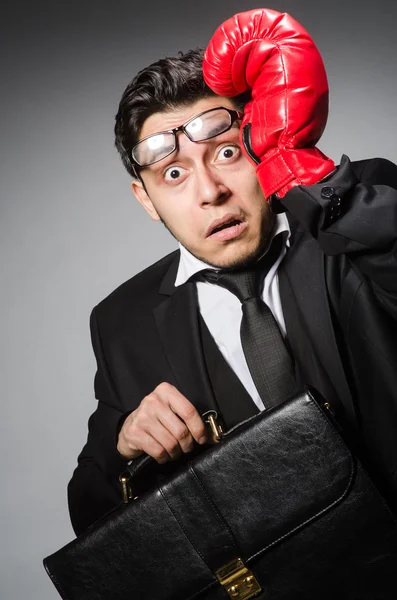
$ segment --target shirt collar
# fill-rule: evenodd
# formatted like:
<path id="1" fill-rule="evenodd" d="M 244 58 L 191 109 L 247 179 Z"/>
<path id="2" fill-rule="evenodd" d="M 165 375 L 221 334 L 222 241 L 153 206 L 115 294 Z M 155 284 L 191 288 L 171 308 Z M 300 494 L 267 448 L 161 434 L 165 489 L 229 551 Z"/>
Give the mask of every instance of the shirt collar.
<path id="1" fill-rule="evenodd" d="M 180 260 L 175 282 L 175 288 L 187 282 L 195 274 L 205 269 L 214 269 L 215 267 L 211 266 L 197 258 L 192 254 L 183 246 L 179 243 L 180 253 Z M 272 240 L 278 233 L 286 232 L 286 246 L 289 247 L 290 229 L 288 221 L 285 213 L 276 214 L 275 226 L 272 235 Z"/>

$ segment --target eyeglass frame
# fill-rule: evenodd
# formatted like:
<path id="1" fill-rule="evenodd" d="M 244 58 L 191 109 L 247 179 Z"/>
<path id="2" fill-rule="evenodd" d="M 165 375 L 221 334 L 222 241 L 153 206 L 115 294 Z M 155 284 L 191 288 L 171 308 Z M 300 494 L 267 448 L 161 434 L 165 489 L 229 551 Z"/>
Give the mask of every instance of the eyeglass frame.
<path id="1" fill-rule="evenodd" d="M 232 127 L 236 120 L 243 118 L 243 112 L 236 110 L 227 108 L 222 106 L 218 106 L 204 111 L 191 118 L 183 124 L 175 128 L 158 132 L 147 136 L 138 141 L 133 147 L 130 153 L 132 163 L 135 171 L 138 175 L 138 169 L 147 167 L 157 163 L 158 162 L 169 156 L 178 149 L 177 133 L 181 131 L 187 136 L 190 141 L 197 143 L 209 140 L 229 131 Z M 186 128 L 191 122 L 205 114 L 215 111 L 221 109 L 229 113 L 231 120 L 230 124 L 226 129 L 208 137 L 206 137 L 200 140 L 193 140 L 186 130 Z M 143 142 L 151 137 L 168 133 L 173 134 L 174 140 L 174 148 L 164 156 L 152 162 L 142 165 L 139 164 L 132 154 L 137 146 L 142 142 Z"/>

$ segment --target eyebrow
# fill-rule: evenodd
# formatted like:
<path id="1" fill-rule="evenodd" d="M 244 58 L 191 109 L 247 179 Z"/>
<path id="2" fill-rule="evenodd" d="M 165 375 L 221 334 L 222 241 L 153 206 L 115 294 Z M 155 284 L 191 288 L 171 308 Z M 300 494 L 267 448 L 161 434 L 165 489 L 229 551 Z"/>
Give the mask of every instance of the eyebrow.
<path id="1" fill-rule="evenodd" d="M 156 163 L 143 168 L 150 170 L 150 171 L 155 174 L 160 171 L 161 171 L 169 164 L 170 164 L 176 160 L 180 160 L 179 155 L 179 146 L 177 146 L 177 150 L 160 161 Z M 232 130 L 239 131 L 240 127 L 237 122 L 234 122 L 229 130 L 218 135 L 210 139 L 199 142 L 193 142 L 191 143 L 204 144 L 211 144 L 213 145 L 217 143 L 219 137 L 223 136 L 227 136 Z M 160 133 L 167 133 L 167 131 L 159 132 Z"/>
<path id="2" fill-rule="evenodd" d="M 145 154 L 145 162 L 150 162 L 156 160 L 159 154 L 164 151 L 164 148 L 169 148 L 174 145 L 174 137 L 169 138 L 165 137 L 165 140 L 169 139 L 170 141 L 168 144 L 164 142 L 163 146 L 160 148 L 151 148 L 145 139 L 143 142 L 143 146 Z M 165 134 L 169 132 L 162 132 L 157 134 L 153 134 L 153 137 Z"/>
<path id="3" fill-rule="evenodd" d="M 240 127 L 237 123 L 236 120 L 229 129 L 228 131 L 217 134 L 220 136 L 228 133 L 233 129 L 240 129 Z M 216 129 L 215 128 L 209 132 L 211 133 L 215 133 Z M 214 138 L 211 138 L 213 139 L 219 136 L 214 136 Z M 211 141 L 211 139 L 210 140 L 207 141 Z M 206 141 L 205 139 L 204 141 Z"/>
<path id="4" fill-rule="evenodd" d="M 161 154 L 160 150 L 162 149 L 147 149 L 146 157 L 146 161 L 144 162 L 149 162 L 157 160 L 158 157 L 160 153 Z"/>

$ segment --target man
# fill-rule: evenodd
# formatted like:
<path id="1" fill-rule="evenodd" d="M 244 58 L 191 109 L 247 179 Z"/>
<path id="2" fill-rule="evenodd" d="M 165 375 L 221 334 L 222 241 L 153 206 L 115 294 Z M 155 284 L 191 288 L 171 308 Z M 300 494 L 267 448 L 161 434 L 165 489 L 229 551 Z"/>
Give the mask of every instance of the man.
<path id="1" fill-rule="evenodd" d="M 340 422 L 358 447 L 362 457 L 391 498 L 396 488 L 397 358 L 396 347 L 397 285 L 395 252 L 397 215 L 397 166 L 383 159 L 351 163 L 345 156 L 338 168 L 314 146 L 324 129 L 327 113 L 327 87 L 321 59 L 309 35 L 291 17 L 263 9 L 242 14 L 230 20 L 214 35 L 204 61 L 204 74 L 218 96 L 203 82 L 201 53 L 196 51 L 158 62 L 139 73 L 125 90 L 116 119 L 116 144 L 132 180 L 135 196 L 154 221 L 162 221 L 179 243 L 181 248 L 123 284 L 95 308 L 91 317 L 92 341 L 98 364 L 95 386 L 98 408 L 90 418 L 88 439 L 69 487 L 69 507 L 76 534 L 121 501 L 119 477 L 127 461 L 147 452 L 158 464 L 149 477 L 167 475 L 178 459 L 212 440 L 200 415 L 211 408 L 221 415 L 225 429 L 272 405 L 273 397 L 290 377 L 288 362 L 292 358 L 294 383 L 284 389 L 279 400 L 306 384 L 315 387 L 332 405 Z M 283 355 L 280 384 L 268 394 L 263 388 L 240 333 L 242 299 L 221 284 L 214 285 L 207 273 L 247 273 L 255 269 L 262 273 L 260 296 L 272 313 L 279 340 L 273 354 Z M 263 365 L 265 388 L 273 361 L 269 347 Z M 253 98 L 246 106 L 242 95 L 250 87 Z"/>

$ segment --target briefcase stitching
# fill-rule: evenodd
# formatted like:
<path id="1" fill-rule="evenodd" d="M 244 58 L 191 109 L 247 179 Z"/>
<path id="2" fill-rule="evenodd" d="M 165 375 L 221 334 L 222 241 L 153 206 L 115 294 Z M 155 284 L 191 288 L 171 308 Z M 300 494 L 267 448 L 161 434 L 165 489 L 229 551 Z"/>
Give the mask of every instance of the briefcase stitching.
<path id="1" fill-rule="evenodd" d="M 333 425 L 325 415 L 323 411 L 308 390 L 305 394 L 309 397 L 310 403 L 320 414 L 322 419 L 326 421 L 327 425 L 331 425 L 331 430 L 332 436 L 339 439 L 350 458 L 351 467 L 349 480 L 342 494 L 330 504 L 320 511 L 281 536 L 251 556 L 248 561 L 252 560 L 273 546 L 291 535 L 333 508 L 334 506 L 338 504 L 347 496 L 350 491 L 354 477 L 357 472 L 357 466 L 356 461 L 349 448 L 344 441 L 342 436 L 338 432 Z M 375 486 L 372 487 L 376 490 Z"/>
<path id="2" fill-rule="evenodd" d="M 67 597 L 65 592 L 55 575 L 51 572 L 46 560 L 45 558 L 43 562 L 46 571 L 47 571 L 48 574 L 54 585 L 58 591 L 63 600 L 67 600 Z"/>
<path id="3" fill-rule="evenodd" d="M 350 474 L 348 482 L 344 490 L 336 500 L 321 510 L 275 540 L 259 550 L 246 559 L 247 563 L 251 562 L 264 552 L 303 528 L 308 524 L 317 519 L 330 510 L 348 495 L 352 484 L 353 478 L 357 470 L 356 462 L 343 438 L 336 429 L 317 402 L 310 393 L 311 392 L 305 391 L 306 399 L 309 400 L 309 405 L 314 405 L 320 414 L 322 419 L 327 423 L 330 436 L 339 441 L 347 452 L 350 459 Z M 219 520 L 225 526 L 234 546 L 237 551 L 237 547 L 233 532 L 196 472 L 190 462 L 189 469 L 211 505 L 214 509 Z M 173 515 L 184 534 L 194 549 L 197 554 L 201 558 L 208 568 L 209 572 L 213 573 L 209 568 L 200 552 L 191 541 L 175 513 L 167 501 L 160 487 L 159 491 L 168 508 Z M 58 591 L 64 600 L 68 598 L 56 577 L 50 571 L 48 566 L 44 560 L 45 568 Z M 186 600 L 192 600 L 200 596 L 208 590 L 215 587 L 216 581 L 214 575 L 214 580 L 193 594 L 186 598 Z M 225 440 L 232 430 L 239 429 L 241 425 L 256 418 L 256 415 L 239 424 L 231 430 L 225 436 Z M 370 480 L 372 489 L 377 489 Z"/>
<path id="4" fill-rule="evenodd" d="M 203 491 L 208 500 L 212 506 L 221 524 L 225 527 L 232 542 L 237 551 L 239 552 L 239 548 L 232 531 L 229 526 L 226 520 L 221 513 L 208 492 L 203 483 L 194 469 L 193 465 L 189 463 L 189 469 L 192 473 L 198 483 Z"/>
<path id="5" fill-rule="evenodd" d="M 198 554 L 205 564 L 206 564 L 204 558 L 201 553 L 191 540 L 188 535 L 183 525 L 180 521 L 178 517 L 165 496 L 161 488 L 159 488 L 159 491 L 168 508 L 174 517 L 184 534 L 186 538 L 192 546 L 197 554 Z"/>

